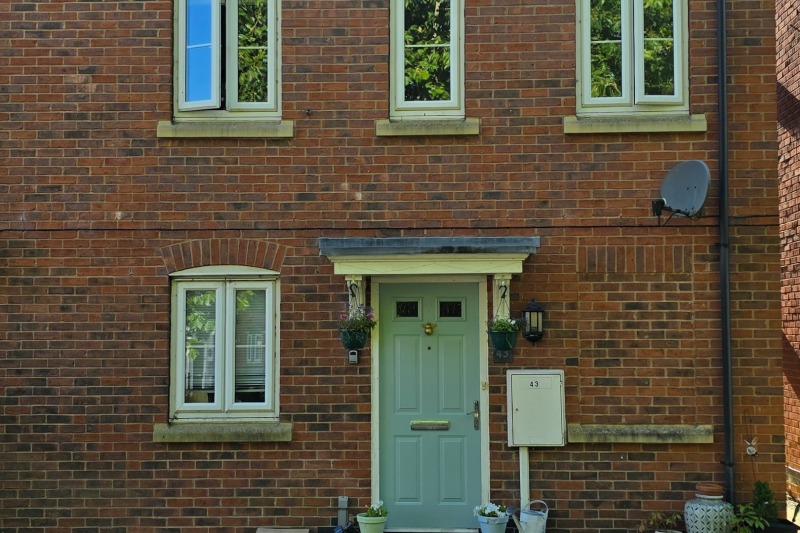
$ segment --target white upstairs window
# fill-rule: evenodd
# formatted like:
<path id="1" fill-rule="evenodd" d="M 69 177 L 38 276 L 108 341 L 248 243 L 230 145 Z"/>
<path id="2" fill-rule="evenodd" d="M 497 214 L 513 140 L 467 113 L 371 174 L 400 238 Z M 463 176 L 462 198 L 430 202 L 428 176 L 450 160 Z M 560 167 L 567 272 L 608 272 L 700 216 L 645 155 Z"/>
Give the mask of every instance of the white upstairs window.
<path id="1" fill-rule="evenodd" d="M 578 26 L 577 72 L 578 114 L 619 114 L 631 112 L 656 112 L 667 113 L 688 111 L 688 58 L 686 42 L 686 0 L 577 0 Z"/>
<path id="2" fill-rule="evenodd" d="M 216 271 L 204 276 L 204 270 L 197 269 L 199 274 L 174 279 L 172 290 L 172 348 L 171 417 L 178 420 L 243 419 L 277 419 L 278 379 L 277 334 L 278 280 L 261 277 L 220 276 Z"/>
<path id="3" fill-rule="evenodd" d="M 278 74 L 280 69 L 278 0 L 178 0 L 176 8 L 177 33 L 176 52 L 176 96 L 178 113 L 205 110 L 218 111 L 217 115 L 205 113 L 206 116 L 221 116 L 230 111 L 248 111 L 271 114 L 279 113 L 279 91 Z"/>
<path id="4" fill-rule="evenodd" d="M 392 117 L 464 117 L 464 17 L 463 0 L 392 0 L 391 6 L 390 91 Z"/>

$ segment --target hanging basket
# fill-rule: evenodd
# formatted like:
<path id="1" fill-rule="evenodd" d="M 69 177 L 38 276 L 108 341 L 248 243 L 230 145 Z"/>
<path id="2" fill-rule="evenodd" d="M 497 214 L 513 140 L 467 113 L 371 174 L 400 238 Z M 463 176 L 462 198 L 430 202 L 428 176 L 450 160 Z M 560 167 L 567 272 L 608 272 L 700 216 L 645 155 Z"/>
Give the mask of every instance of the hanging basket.
<path id="1" fill-rule="evenodd" d="M 512 350 L 515 346 L 517 342 L 518 334 L 517 330 L 513 332 L 505 331 L 493 331 L 488 331 L 492 346 L 495 350 L 506 351 Z"/>
<path id="2" fill-rule="evenodd" d="M 366 346 L 369 333 L 368 331 L 356 331 L 340 329 L 341 340 L 344 347 L 349 350 L 358 350 L 362 349 Z"/>

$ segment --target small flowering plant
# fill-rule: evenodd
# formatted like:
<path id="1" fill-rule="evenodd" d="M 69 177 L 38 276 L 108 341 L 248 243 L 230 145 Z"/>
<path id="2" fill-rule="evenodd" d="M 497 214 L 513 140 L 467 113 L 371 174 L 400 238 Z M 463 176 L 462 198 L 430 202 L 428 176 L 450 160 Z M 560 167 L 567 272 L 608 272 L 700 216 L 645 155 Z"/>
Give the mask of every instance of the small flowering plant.
<path id="1" fill-rule="evenodd" d="M 357 306 L 351 306 L 348 304 L 346 313 L 340 315 L 339 326 L 339 330 L 352 331 L 363 331 L 367 332 L 375 328 L 377 324 L 372 309 L 361 304 Z"/>
<path id="2" fill-rule="evenodd" d="M 488 329 L 491 331 L 518 332 L 521 328 L 524 322 L 522 319 L 502 318 L 495 315 L 494 319 L 490 319 L 487 323 Z"/>
<path id="3" fill-rule="evenodd" d="M 480 505 L 475 507 L 473 512 L 475 516 L 496 517 L 500 517 L 507 516 L 506 509 L 507 511 L 506 505 L 499 505 L 489 502 L 485 502 Z"/>
<path id="4" fill-rule="evenodd" d="M 368 517 L 386 517 L 388 514 L 388 510 L 384 505 L 383 501 L 380 500 L 366 507 L 366 511 L 365 515 Z"/>

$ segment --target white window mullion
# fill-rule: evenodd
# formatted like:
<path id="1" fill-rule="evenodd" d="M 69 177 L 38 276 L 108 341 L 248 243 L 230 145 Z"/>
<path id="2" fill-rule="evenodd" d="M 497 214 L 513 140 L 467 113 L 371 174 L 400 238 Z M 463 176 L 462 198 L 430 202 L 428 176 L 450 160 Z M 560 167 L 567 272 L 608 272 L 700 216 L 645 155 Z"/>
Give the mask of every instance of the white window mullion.
<path id="1" fill-rule="evenodd" d="M 220 0 L 179 0 L 179 14 L 177 55 L 178 93 L 178 107 L 180 111 L 211 109 L 219 109 L 221 100 L 220 57 Z"/>
<path id="2" fill-rule="evenodd" d="M 228 412 L 234 404 L 235 382 L 235 331 L 236 301 L 235 288 L 228 282 L 225 289 L 225 341 L 224 348 L 226 356 L 224 363 L 224 372 L 225 376 L 223 381 L 225 390 L 223 411 Z"/>

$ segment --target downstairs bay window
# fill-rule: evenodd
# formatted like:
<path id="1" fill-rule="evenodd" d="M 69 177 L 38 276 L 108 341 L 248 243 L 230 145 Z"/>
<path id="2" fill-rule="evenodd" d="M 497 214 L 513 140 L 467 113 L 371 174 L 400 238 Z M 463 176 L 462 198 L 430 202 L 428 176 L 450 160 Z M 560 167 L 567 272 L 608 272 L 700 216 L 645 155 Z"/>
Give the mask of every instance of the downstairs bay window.
<path id="1" fill-rule="evenodd" d="M 258 269 L 246 269 L 268 274 L 264 276 L 220 274 L 220 267 L 203 267 L 184 272 L 172 281 L 172 349 L 170 414 L 173 420 L 278 419 L 278 370 L 277 339 L 278 279 L 271 272 Z"/>

